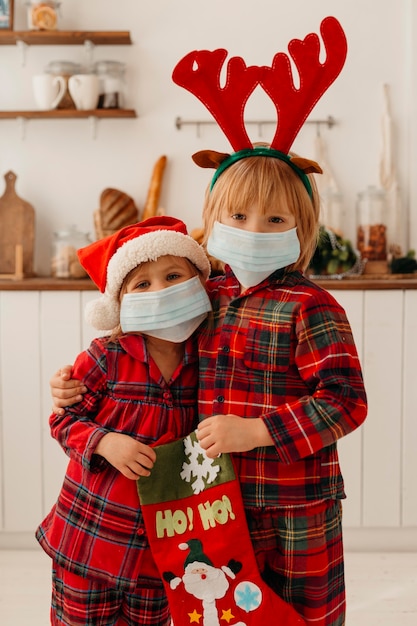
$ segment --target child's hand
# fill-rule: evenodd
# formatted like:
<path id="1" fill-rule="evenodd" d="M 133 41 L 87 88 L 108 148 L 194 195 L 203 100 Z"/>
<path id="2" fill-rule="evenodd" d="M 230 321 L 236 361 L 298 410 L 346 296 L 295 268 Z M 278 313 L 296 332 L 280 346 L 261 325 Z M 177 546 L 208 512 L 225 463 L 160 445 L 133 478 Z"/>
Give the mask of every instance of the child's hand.
<path id="1" fill-rule="evenodd" d="M 215 415 L 205 419 L 198 425 L 197 437 L 201 446 L 206 452 L 209 458 L 216 458 L 220 453 L 237 452 L 244 452 L 260 446 L 268 445 L 272 445 L 272 440 L 265 425 L 261 419 L 245 419 L 233 414 Z"/>
<path id="2" fill-rule="evenodd" d="M 109 463 L 123 474 L 128 479 L 136 480 L 141 476 L 149 476 L 152 468 L 156 459 L 156 453 L 152 448 L 144 444 L 125 434 L 112 432 L 105 435 L 100 441 L 95 449 L 95 453 L 105 458 Z"/>
<path id="3" fill-rule="evenodd" d="M 85 386 L 81 384 L 79 380 L 71 379 L 72 365 L 66 365 L 55 373 L 50 380 L 51 393 L 53 402 L 52 412 L 62 416 L 64 412 L 63 408 L 74 404 L 82 400 L 82 396 L 87 390 Z"/>

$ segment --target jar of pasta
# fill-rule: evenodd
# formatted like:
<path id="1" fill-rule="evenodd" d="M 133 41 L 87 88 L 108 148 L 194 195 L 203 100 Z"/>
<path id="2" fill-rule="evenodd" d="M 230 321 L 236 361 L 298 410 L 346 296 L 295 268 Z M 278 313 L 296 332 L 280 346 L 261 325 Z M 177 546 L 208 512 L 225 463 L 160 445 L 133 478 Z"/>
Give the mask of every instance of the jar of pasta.
<path id="1" fill-rule="evenodd" d="M 387 216 L 386 197 L 384 191 L 373 186 L 369 186 L 366 190 L 358 194 L 357 205 L 357 248 L 359 251 L 362 259 L 368 259 L 365 268 L 365 273 L 373 272 L 378 273 L 387 271 Z"/>
<path id="2" fill-rule="evenodd" d="M 85 278 L 87 274 L 79 262 L 77 254 L 77 250 L 91 243 L 88 233 L 80 232 L 74 225 L 64 230 L 57 231 L 54 235 L 52 256 L 51 263 L 51 276 L 58 278 Z"/>

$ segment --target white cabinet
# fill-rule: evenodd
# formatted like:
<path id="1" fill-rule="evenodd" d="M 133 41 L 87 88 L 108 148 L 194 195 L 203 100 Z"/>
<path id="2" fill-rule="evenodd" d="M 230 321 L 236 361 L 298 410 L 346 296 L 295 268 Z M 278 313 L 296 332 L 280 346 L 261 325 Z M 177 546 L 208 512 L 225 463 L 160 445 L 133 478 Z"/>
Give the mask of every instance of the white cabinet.
<path id="1" fill-rule="evenodd" d="M 369 414 L 364 426 L 338 443 L 348 499 L 344 503 L 344 526 L 349 546 L 372 547 L 377 541 L 386 549 L 395 544 L 407 549 L 409 543 L 417 546 L 417 411 L 413 392 L 417 384 L 417 289 L 371 290 L 336 290 L 332 293 L 345 309 L 350 320 L 363 367 L 369 403 Z M 51 408 L 49 378 L 60 366 L 71 362 L 80 351 L 88 346 L 96 332 L 83 323 L 83 313 L 86 302 L 98 296 L 95 291 L 0 291 L 0 547 L 32 545 L 34 530 L 55 500 L 62 482 L 67 459 L 57 443 L 50 438 L 48 420 Z"/>
<path id="2" fill-rule="evenodd" d="M 0 291 L 0 407 L 1 429 L 0 466 L 0 546 L 19 546 L 19 533 L 30 533 L 31 538 L 38 524 L 55 500 L 63 478 L 67 457 L 51 438 L 49 432 L 48 417 L 51 411 L 51 401 L 49 389 L 49 378 L 60 366 L 71 362 L 82 349 L 88 346 L 96 331 L 83 324 L 83 312 L 85 303 L 97 295 L 94 291 Z"/>
<path id="3" fill-rule="evenodd" d="M 400 290 L 334 291 L 333 294 L 346 310 L 352 327 L 362 364 L 369 405 L 368 417 L 364 425 L 339 443 L 340 458 L 348 498 L 344 503 L 344 517 L 345 535 L 352 538 L 348 545 L 362 549 L 377 547 L 381 549 L 416 549 L 417 543 L 417 430 L 415 391 L 417 383 L 417 289 Z"/>

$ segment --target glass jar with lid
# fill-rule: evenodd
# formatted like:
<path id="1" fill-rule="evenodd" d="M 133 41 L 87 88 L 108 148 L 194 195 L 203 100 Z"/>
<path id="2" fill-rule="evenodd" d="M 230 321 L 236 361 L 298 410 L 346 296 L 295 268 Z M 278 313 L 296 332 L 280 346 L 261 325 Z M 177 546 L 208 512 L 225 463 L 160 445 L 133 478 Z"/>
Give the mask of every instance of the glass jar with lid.
<path id="1" fill-rule="evenodd" d="M 358 194 L 357 207 L 357 246 L 362 258 L 371 261 L 386 261 L 387 257 L 387 218 L 386 195 L 384 191 L 374 186 L 369 186 L 366 190 Z"/>
<path id="2" fill-rule="evenodd" d="M 55 232 L 54 236 L 51 263 L 51 276 L 58 278 L 85 278 L 87 274 L 79 262 L 77 254 L 77 250 L 90 244 L 91 243 L 89 234 L 79 231 L 76 226 L 71 226 L 66 229 Z"/>
<path id="3" fill-rule="evenodd" d="M 42 2 L 35 0 L 28 0 L 25 4 L 27 8 L 27 12 L 28 28 L 31 30 L 56 30 L 58 26 L 59 11 L 61 3 L 60 1 L 50 0 L 45 0 Z"/>
<path id="4" fill-rule="evenodd" d="M 68 89 L 68 80 L 72 75 L 82 73 L 82 68 L 81 64 L 70 61 L 60 60 L 56 60 L 50 62 L 45 69 L 45 72 L 53 75 L 54 76 L 61 76 L 64 78 L 66 86 L 66 92 L 57 107 L 59 109 L 75 109 L 76 107 Z"/>
<path id="5" fill-rule="evenodd" d="M 336 190 L 329 188 L 324 190 L 321 196 L 321 207 L 322 213 L 321 220 L 323 224 L 339 234 L 343 233 L 345 226 L 345 218 L 346 214 L 344 204 L 343 194 Z"/>
<path id="6" fill-rule="evenodd" d="M 124 63 L 116 61 L 108 61 L 105 60 L 94 63 L 94 71 L 99 78 L 100 86 L 100 93 L 99 97 L 98 108 L 107 109 L 124 108 L 125 104 L 125 78 L 126 66 Z"/>

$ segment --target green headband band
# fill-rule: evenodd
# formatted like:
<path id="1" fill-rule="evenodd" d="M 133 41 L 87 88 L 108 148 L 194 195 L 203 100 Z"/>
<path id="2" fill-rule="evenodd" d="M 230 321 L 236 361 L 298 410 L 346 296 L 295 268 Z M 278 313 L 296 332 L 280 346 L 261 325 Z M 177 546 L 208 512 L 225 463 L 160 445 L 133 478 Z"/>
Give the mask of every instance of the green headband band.
<path id="1" fill-rule="evenodd" d="M 231 154 L 224 160 L 222 162 L 216 170 L 212 179 L 210 187 L 210 191 L 213 189 L 214 185 L 219 177 L 229 166 L 242 159 L 255 156 L 263 156 L 276 158 L 287 163 L 299 177 L 303 183 L 311 199 L 313 197 L 312 188 L 308 176 L 297 166 L 293 163 L 290 156 L 282 152 L 269 148 L 261 146 L 258 146 L 251 149 L 244 149 Z"/>

